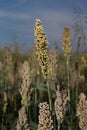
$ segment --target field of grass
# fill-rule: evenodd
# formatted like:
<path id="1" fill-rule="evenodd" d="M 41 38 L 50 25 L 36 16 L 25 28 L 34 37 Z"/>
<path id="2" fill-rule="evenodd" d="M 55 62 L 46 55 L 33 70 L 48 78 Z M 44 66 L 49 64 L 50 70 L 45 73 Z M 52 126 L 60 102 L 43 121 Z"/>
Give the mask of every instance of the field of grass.
<path id="1" fill-rule="evenodd" d="M 6 46 L 0 50 L 0 130 L 87 130 L 87 97 L 86 99 L 87 93 L 87 52 L 72 52 L 72 47 L 70 30 L 69 26 L 64 28 L 62 44 L 62 52 L 60 52 L 55 48 L 49 48 L 45 33 L 43 28 L 42 23 L 38 18 L 35 23 L 34 33 L 35 37 L 35 43 L 30 49 L 28 54 L 23 54 L 18 51 L 16 47 L 13 52 L 10 47 Z"/>

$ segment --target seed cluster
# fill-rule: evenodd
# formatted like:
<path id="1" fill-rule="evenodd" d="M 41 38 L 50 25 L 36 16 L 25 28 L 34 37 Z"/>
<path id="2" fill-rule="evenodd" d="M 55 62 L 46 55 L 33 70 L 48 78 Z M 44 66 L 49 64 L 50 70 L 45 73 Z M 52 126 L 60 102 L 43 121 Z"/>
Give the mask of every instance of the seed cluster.
<path id="1" fill-rule="evenodd" d="M 17 129 L 18 130 L 30 130 L 28 123 L 27 117 L 24 105 L 19 111 L 19 116 L 16 127 Z"/>
<path id="2" fill-rule="evenodd" d="M 63 36 L 63 48 L 62 46 L 64 53 L 65 56 L 70 56 L 71 48 L 72 48 L 70 40 L 70 28 L 69 27 L 65 27 L 64 29 Z"/>
<path id="3" fill-rule="evenodd" d="M 59 91 L 59 86 L 57 86 L 56 98 L 55 103 L 55 109 L 57 120 L 61 122 L 62 123 L 67 109 L 66 108 L 67 100 L 67 96 L 66 91 L 63 91 L 63 93 Z"/>
<path id="4" fill-rule="evenodd" d="M 20 91 L 20 92 L 22 99 L 21 101 L 22 105 L 27 106 L 31 105 L 30 104 L 30 100 L 31 96 L 30 96 L 32 92 L 32 88 L 30 86 L 31 82 L 30 75 L 30 70 L 29 66 L 28 61 L 25 61 L 23 65 L 23 72 L 22 81 L 22 85 L 19 91 Z"/>
<path id="5" fill-rule="evenodd" d="M 35 44 L 37 51 L 36 53 L 39 64 L 42 70 L 43 75 L 45 79 L 46 79 L 49 74 L 50 72 L 51 74 L 52 69 L 50 65 L 48 54 L 47 50 L 48 46 L 48 42 L 46 38 L 46 35 L 45 35 L 43 27 L 41 21 L 38 19 L 36 19 L 35 28 L 34 27 L 35 37 Z"/>
<path id="6" fill-rule="evenodd" d="M 49 109 L 49 104 L 48 106 L 47 102 L 43 102 L 45 103 L 40 103 L 39 106 L 39 119 L 38 130 L 53 130 L 53 121 L 52 121 Z"/>
<path id="7" fill-rule="evenodd" d="M 81 93 L 79 97 L 79 99 L 80 99 L 78 104 L 77 105 L 77 115 L 79 119 L 79 127 L 83 130 L 87 130 L 87 104 L 86 95 L 85 97 L 84 93 Z"/>

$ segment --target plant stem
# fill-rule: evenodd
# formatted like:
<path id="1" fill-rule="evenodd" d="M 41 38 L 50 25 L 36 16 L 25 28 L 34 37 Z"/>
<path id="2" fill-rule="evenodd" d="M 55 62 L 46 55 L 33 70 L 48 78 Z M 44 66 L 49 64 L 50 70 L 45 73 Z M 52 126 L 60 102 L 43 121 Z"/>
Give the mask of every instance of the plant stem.
<path id="1" fill-rule="evenodd" d="M 77 76 L 76 89 L 76 105 L 77 107 L 78 99 L 78 89 L 79 85 L 78 87 L 79 81 L 79 75 L 77 71 Z"/>
<path id="2" fill-rule="evenodd" d="M 67 80 L 68 92 L 68 100 L 70 103 L 70 85 L 69 72 L 69 57 L 67 55 Z"/>
<path id="3" fill-rule="evenodd" d="M 35 105 L 37 102 L 37 89 L 35 87 Z"/>
<path id="4" fill-rule="evenodd" d="M 58 120 L 58 130 L 60 130 L 60 120 Z"/>
<path id="5" fill-rule="evenodd" d="M 67 82 L 68 92 L 68 96 L 69 108 L 70 119 L 70 123 L 69 130 L 71 130 L 72 126 L 72 120 L 70 112 L 70 83 L 69 70 L 69 58 L 71 57 L 67 56 Z"/>
<path id="6" fill-rule="evenodd" d="M 51 93 L 48 81 L 47 79 L 47 82 L 48 94 L 49 101 L 50 111 L 52 111 L 52 104 Z"/>
<path id="7" fill-rule="evenodd" d="M 2 117 L 2 121 L 1 130 L 3 130 L 3 125 L 4 117 L 3 119 L 4 115 L 3 113 Z"/>

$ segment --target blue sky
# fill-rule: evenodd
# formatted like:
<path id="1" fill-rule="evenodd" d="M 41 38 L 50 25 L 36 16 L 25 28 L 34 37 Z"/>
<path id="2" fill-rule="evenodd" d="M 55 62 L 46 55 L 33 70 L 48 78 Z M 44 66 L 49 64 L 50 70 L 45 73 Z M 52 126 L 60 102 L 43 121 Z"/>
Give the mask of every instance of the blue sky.
<path id="1" fill-rule="evenodd" d="M 19 43 L 27 43 L 27 45 L 32 46 L 34 43 L 34 29 L 36 18 L 40 19 L 42 22 L 44 29 L 45 33 L 46 33 L 49 44 L 51 43 L 58 42 L 61 38 L 63 30 L 65 26 L 69 26 L 72 27 L 73 22 L 73 7 L 77 5 L 78 5 L 83 9 L 86 14 L 87 10 L 87 0 L 0 0 L 0 45 L 2 44 L 11 42 L 12 38 L 12 35 L 16 34 L 18 38 Z"/>

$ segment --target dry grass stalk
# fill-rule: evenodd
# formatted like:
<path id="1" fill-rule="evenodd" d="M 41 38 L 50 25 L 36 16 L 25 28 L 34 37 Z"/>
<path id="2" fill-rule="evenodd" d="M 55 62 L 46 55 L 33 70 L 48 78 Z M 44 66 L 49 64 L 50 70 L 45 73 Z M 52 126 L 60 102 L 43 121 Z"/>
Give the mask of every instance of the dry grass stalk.
<path id="1" fill-rule="evenodd" d="M 28 62 L 29 61 L 25 61 L 23 65 L 23 69 L 22 82 L 21 88 L 19 89 L 22 99 L 21 101 L 22 105 L 26 106 L 25 107 L 29 106 L 31 102 L 30 101 L 32 90 L 32 88 L 30 86 L 31 82 L 30 73 L 30 68 Z"/>
<path id="2" fill-rule="evenodd" d="M 45 103 L 40 103 L 39 106 L 39 119 L 38 130 L 53 130 L 53 122 L 51 118 L 49 107 L 50 106 L 46 103 L 48 102 L 43 102 Z"/>
<path id="3" fill-rule="evenodd" d="M 67 109 L 66 110 L 67 99 L 67 95 L 65 90 L 62 92 L 59 91 L 59 86 L 57 86 L 56 98 L 55 103 L 55 109 L 57 120 L 61 122 L 59 123 L 62 123 Z"/>
<path id="4" fill-rule="evenodd" d="M 86 95 L 85 97 L 84 93 L 81 93 L 79 97 L 79 103 L 77 105 L 77 115 L 79 119 L 79 126 L 81 129 L 82 130 L 87 130 L 87 104 Z"/>
<path id="5" fill-rule="evenodd" d="M 24 105 L 19 111 L 19 116 L 16 127 L 17 130 L 30 130 L 28 122 L 26 113 Z"/>

